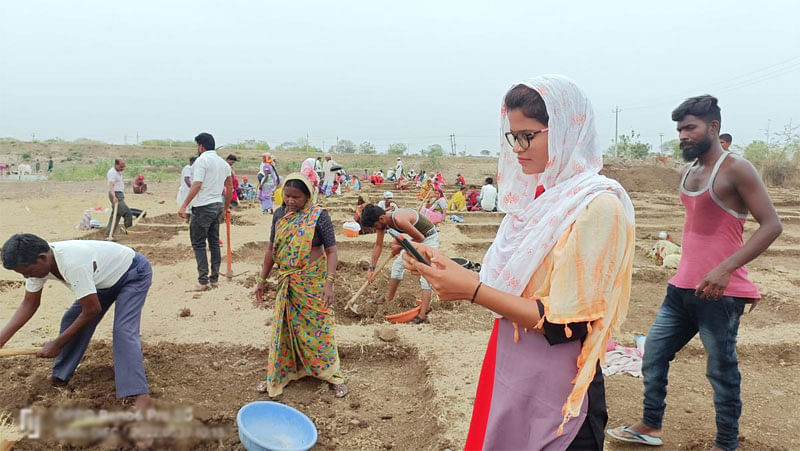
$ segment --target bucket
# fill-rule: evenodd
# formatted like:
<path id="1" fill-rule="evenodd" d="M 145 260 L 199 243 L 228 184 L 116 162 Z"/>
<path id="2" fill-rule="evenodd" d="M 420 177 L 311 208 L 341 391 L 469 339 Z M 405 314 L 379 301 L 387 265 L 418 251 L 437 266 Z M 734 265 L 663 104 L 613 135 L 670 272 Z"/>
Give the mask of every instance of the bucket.
<path id="1" fill-rule="evenodd" d="M 361 229 L 360 225 L 356 222 L 351 221 L 343 223 L 343 234 L 347 237 L 358 237 L 359 233 Z"/>

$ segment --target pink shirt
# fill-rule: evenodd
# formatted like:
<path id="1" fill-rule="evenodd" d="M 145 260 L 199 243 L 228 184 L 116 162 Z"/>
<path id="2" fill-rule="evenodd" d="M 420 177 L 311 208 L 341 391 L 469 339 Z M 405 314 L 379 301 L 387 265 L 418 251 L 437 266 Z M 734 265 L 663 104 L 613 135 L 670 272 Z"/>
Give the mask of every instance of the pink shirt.
<path id="1" fill-rule="evenodd" d="M 743 245 L 743 228 L 748 214 L 741 214 L 725 206 L 713 191 L 713 184 L 719 169 L 728 152 L 724 152 L 715 164 L 707 186 L 700 191 L 692 192 L 685 189 L 685 181 L 689 171 L 682 178 L 680 188 L 680 197 L 686 211 L 682 240 L 682 253 L 677 272 L 668 282 L 678 288 L 695 289 L 706 275 L 723 261 L 740 249 Z M 758 289 L 749 278 L 746 266 L 742 266 L 731 274 L 730 282 L 722 295 L 759 300 L 760 296 Z"/>

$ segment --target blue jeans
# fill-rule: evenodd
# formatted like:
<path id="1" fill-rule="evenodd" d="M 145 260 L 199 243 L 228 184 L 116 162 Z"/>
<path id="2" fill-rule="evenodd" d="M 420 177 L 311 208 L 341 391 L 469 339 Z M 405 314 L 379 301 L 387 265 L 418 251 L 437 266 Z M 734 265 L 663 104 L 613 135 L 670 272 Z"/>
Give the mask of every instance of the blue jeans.
<path id="1" fill-rule="evenodd" d="M 660 430 L 666 406 L 665 401 L 669 363 L 680 349 L 699 332 L 702 343 L 707 353 L 706 375 L 712 386 L 714 393 L 713 399 L 716 413 L 717 434 L 715 444 L 726 451 L 738 448 L 738 422 L 742 406 L 740 395 L 741 378 L 739 373 L 736 346 L 739 321 L 747 300 L 726 296 L 717 301 L 699 299 L 692 289 L 682 289 L 668 284 L 666 297 L 646 338 L 643 362 L 644 390 L 643 424 Z"/>

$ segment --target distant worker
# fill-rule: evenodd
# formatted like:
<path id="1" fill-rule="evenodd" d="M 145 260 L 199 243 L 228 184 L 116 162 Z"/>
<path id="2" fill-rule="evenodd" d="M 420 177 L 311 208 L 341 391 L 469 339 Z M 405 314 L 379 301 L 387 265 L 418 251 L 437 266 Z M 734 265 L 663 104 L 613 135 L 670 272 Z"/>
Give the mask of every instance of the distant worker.
<path id="1" fill-rule="evenodd" d="M 481 188 L 480 195 L 480 205 L 482 210 L 491 212 L 493 211 L 497 211 L 497 203 L 498 193 L 496 187 L 493 186 L 493 180 L 490 176 L 485 179 L 485 185 Z"/>
<path id="2" fill-rule="evenodd" d="M 453 211 L 465 211 L 467 206 L 467 201 L 466 196 L 467 186 L 461 185 L 459 190 L 450 198 L 447 209 Z"/>
<path id="3" fill-rule="evenodd" d="M 188 195 L 191 187 L 192 181 L 192 165 L 195 161 L 197 157 L 193 156 L 189 158 L 189 164 L 188 164 L 182 168 L 179 184 L 179 187 L 176 199 L 177 206 L 180 208 Z M 188 213 L 187 211 L 187 216 L 190 215 L 190 209 Z"/>
<path id="4" fill-rule="evenodd" d="M 108 196 L 112 206 L 111 216 L 105 231 L 107 237 L 111 232 L 112 224 L 114 224 L 115 230 L 120 218 L 124 218 L 124 225 L 126 229 L 131 227 L 133 219 L 132 212 L 125 202 L 124 197 L 124 183 L 122 173 L 126 167 L 126 163 L 124 159 L 115 159 L 114 164 L 107 172 L 108 190 Z M 114 206 L 117 206 L 116 213 L 116 217 L 114 217 Z"/>
<path id="5" fill-rule="evenodd" d="M 134 194 L 146 194 L 147 190 L 147 185 L 145 181 L 144 175 L 139 174 L 133 183 L 133 190 Z"/>
<path id="6" fill-rule="evenodd" d="M 383 195 L 383 199 L 378 202 L 378 206 L 385 211 L 389 212 L 397 210 L 399 208 L 397 204 L 394 200 L 393 192 L 387 191 Z"/>
<path id="7" fill-rule="evenodd" d="M 394 172 L 396 177 L 399 178 L 404 173 L 403 170 L 403 163 L 400 157 L 398 157 L 396 161 L 395 169 Z"/>

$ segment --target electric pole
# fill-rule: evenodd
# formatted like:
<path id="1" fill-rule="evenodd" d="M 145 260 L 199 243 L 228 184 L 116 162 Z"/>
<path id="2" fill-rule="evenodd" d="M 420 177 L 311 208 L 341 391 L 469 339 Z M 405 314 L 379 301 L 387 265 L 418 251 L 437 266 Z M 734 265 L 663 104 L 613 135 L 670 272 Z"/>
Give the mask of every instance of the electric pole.
<path id="1" fill-rule="evenodd" d="M 659 153 L 659 154 L 663 153 L 663 139 L 664 133 L 659 133 L 660 140 Z"/>
<path id="2" fill-rule="evenodd" d="M 618 120 L 619 112 L 621 111 L 619 107 L 618 106 L 614 108 L 615 118 L 615 126 L 614 147 L 614 155 L 616 159 L 618 156 Z"/>
<path id="3" fill-rule="evenodd" d="M 307 133 L 305 145 L 305 152 L 308 152 L 309 138 L 309 133 Z"/>
<path id="4" fill-rule="evenodd" d="M 456 155 L 456 146 L 455 135 L 456 134 L 452 133 L 449 135 L 451 147 L 451 155 L 454 156 Z"/>

